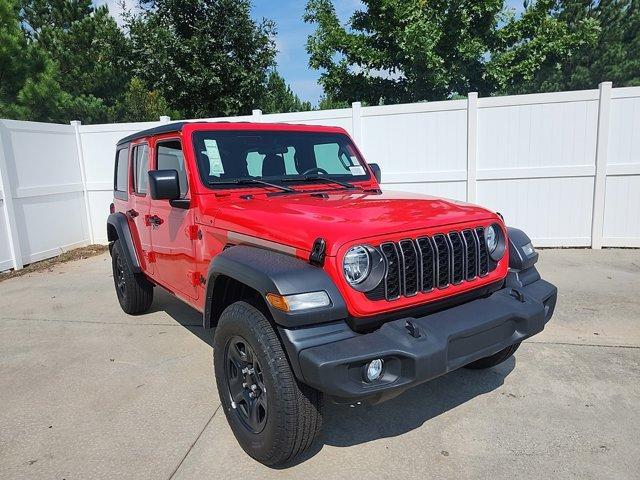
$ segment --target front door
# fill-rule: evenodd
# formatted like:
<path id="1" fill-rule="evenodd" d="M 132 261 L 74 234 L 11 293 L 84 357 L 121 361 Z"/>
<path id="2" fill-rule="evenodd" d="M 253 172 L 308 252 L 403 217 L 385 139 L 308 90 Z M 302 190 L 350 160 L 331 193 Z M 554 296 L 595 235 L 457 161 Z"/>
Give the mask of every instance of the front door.
<path id="1" fill-rule="evenodd" d="M 168 200 L 151 200 L 150 214 L 147 221 L 151 226 L 151 238 L 156 270 L 156 277 L 160 283 L 176 293 L 182 294 L 194 299 L 198 299 L 198 294 L 195 255 L 195 242 L 190 237 L 190 226 L 194 225 L 194 214 L 193 209 L 184 209 L 172 207 Z M 189 198 L 189 188 L 185 162 L 180 139 L 163 139 L 156 142 L 154 150 L 154 164 L 157 170 L 177 170 L 180 184 L 181 198 Z"/>

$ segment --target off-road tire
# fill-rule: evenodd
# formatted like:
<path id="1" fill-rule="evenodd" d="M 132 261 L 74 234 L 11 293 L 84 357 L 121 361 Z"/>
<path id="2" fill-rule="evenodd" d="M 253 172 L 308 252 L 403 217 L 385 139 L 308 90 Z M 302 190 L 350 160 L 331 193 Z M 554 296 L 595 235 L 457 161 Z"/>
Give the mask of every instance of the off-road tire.
<path id="1" fill-rule="evenodd" d="M 285 464 L 309 448 L 313 443 L 321 427 L 322 419 L 322 393 L 299 382 L 293 373 L 281 343 L 271 323 L 262 312 L 246 302 L 239 301 L 226 308 L 219 319 L 214 338 L 214 368 L 219 396 L 228 422 L 238 442 L 247 454 L 265 465 L 274 467 Z M 247 342 L 260 365 L 262 382 L 265 388 L 266 398 L 266 415 L 263 429 L 256 434 L 248 428 L 241 418 L 243 413 L 233 407 L 227 373 L 228 365 L 227 347 L 239 338 Z"/>
<path id="2" fill-rule="evenodd" d="M 126 260 L 125 255 L 119 240 L 116 240 L 112 247 L 112 265 L 115 289 L 121 307 L 124 312 L 132 315 L 146 312 L 151 306 L 153 299 L 153 284 L 146 279 L 143 274 L 136 274 L 132 272 Z"/>
<path id="3" fill-rule="evenodd" d="M 485 357 L 475 361 L 465 366 L 465 368 L 472 369 L 483 369 L 490 368 L 499 364 L 503 362 L 513 355 L 520 345 L 520 342 L 505 348 L 490 356 Z"/>

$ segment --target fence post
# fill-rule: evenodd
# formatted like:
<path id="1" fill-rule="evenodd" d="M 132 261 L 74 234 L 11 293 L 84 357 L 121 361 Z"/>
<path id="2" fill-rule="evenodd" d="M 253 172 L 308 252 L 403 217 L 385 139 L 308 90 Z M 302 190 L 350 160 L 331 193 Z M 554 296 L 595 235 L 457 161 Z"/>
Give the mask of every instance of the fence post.
<path id="1" fill-rule="evenodd" d="M 595 168 L 594 193 L 593 201 L 592 220 L 591 245 L 593 249 L 601 249 L 603 245 L 603 234 L 605 205 L 606 183 L 607 153 L 608 149 L 610 106 L 612 86 L 612 82 L 601 82 L 599 86 L 598 121 L 597 126 Z"/>
<path id="2" fill-rule="evenodd" d="M 361 110 L 361 102 L 352 102 L 352 134 L 358 148 L 362 149 L 362 133 Z"/>
<path id="3" fill-rule="evenodd" d="M 171 120 L 169 116 L 163 115 L 164 116 L 160 116 L 159 121 L 162 123 L 169 123 Z"/>
<path id="4" fill-rule="evenodd" d="M 478 119 L 477 115 L 478 93 L 469 91 L 467 101 L 467 190 L 467 202 L 475 203 L 477 200 L 477 125 Z"/>
<path id="5" fill-rule="evenodd" d="M 11 140 L 7 129 L 0 120 L 0 187 L 3 193 L 3 207 L 6 226 L 13 266 L 14 270 L 20 270 L 23 266 L 22 255 L 13 201 L 13 190 L 8 169 L 8 163 L 9 159 L 13 159 L 13 153 L 10 154 L 10 144 Z"/>
<path id="6" fill-rule="evenodd" d="M 89 240 L 91 244 L 95 244 L 95 239 L 89 200 L 84 156 L 80 132 L 81 121 L 74 120 L 69 123 L 74 127 L 78 161 L 83 188 L 83 192 L 85 209 L 85 213 L 88 225 Z"/>
<path id="7" fill-rule="evenodd" d="M 253 110 L 252 111 L 253 121 L 256 122 L 261 122 L 262 112 L 260 109 L 255 109 Z"/>

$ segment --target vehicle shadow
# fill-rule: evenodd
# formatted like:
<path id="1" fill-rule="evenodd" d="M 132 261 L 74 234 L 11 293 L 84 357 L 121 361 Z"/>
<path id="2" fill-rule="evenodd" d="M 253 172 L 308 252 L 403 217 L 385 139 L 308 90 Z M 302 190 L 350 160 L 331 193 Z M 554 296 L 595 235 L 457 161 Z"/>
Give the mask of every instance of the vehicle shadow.
<path id="1" fill-rule="evenodd" d="M 302 463 L 316 455 L 326 445 L 341 447 L 348 447 L 380 439 L 398 436 L 418 428 L 426 422 L 473 399 L 478 396 L 492 391 L 503 385 L 505 379 L 516 366 L 515 356 L 501 364 L 486 370 L 474 370 L 460 369 L 429 382 L 419 385 L 388 401 L 377 405 L 340 405 L 325 401 L 322 432 L 319 438 L 311 448 L 292 462 L 277 468 L 285 469 Z M 156 289 L 152 311 L 164 311 L 193 334 L 213 348 L 214 329 L 205 330 L 202 326 L 201 314 L 161 289 Z"/>
<path id="2" fill-rule="evenodd" d="M 161 288 L 154 288 L 154 300 L 149 312 L 156 312 L 161 311 L 166 313 L 175 321 L 187 329 L 201 340 L 209 345 L 213 348 L 213 340 L 215 329 L 211 329 L 205 330 L 203 327 L 202 314 L 196 310 L 167 292 Z"/>
<path id="3" fill-rule="evenodd" d="M 310 450 L 284 467 L 289 468 L 305 461 L 314 456 L 326 445 L 341 447 L 353 446 L 383 438 L 395 437 L 414 430 L 430 420 L 471 400 L 476 397 L 495 390 L 504 384 L 504 379 L 514 370 L 516 361 L 514 356 L 501 364 L 486 370 L 476 370 L 460 369 L 434 380 L 422 384 L 408 390 L 399 396 L 386 402 L 376 405 L 340 405 L 326 401 L 323 417 L 323 428 L 320 437 Z"/>

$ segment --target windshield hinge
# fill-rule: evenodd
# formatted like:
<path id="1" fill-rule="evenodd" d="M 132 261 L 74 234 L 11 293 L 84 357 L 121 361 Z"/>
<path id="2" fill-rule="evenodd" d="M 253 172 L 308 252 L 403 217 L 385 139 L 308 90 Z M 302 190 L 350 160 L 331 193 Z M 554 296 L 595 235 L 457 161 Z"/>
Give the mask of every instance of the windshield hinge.
<path id="1" fill-rule="evenodd" d="M 324 239 L 319 237 L 314 242 L 309 258 L 309 262 L 313 265 L 322 267 L 324 263 L 326 247 L 326 243 Z"/>

